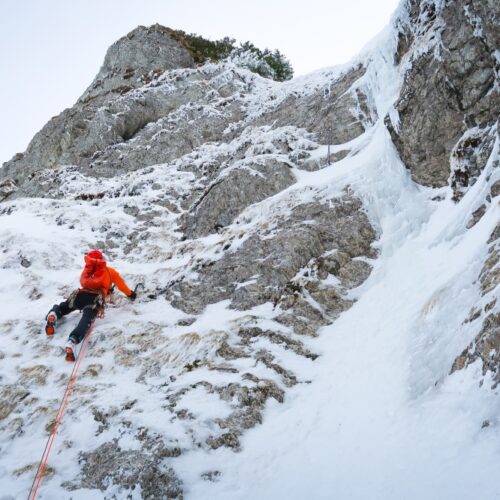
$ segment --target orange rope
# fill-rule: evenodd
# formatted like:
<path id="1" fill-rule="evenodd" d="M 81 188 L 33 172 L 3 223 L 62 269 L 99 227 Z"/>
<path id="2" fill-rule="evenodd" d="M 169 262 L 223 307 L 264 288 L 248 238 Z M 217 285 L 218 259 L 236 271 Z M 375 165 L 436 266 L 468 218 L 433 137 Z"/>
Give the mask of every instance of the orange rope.
<path id="1" fill-rule="evenodd" d="M 93 323 L 83 342 L 82 347 L 72 371 L 70 379 L 67 386 L 57 414 L 54 428 L 47 442 L 40 462 L 37 471 L 37 473 L 31 487 L 28 498 L 30 500 L 35 500 L 47 463 L 56 435 L 59 426 L 67 406 L 75 382 L 77 377 L 78 370 L 85 353 L 92 330 L 93 330 Z"/>

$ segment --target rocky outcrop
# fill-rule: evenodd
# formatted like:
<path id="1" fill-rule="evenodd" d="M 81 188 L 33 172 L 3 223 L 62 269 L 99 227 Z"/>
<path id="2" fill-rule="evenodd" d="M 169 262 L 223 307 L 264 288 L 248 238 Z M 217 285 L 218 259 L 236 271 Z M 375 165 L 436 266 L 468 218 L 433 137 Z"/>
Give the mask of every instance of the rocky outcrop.
<path id="1" fill-rule="evenodd" d="M 498 79 L 498 63 L 495 52 L 500 43 L 497 26 L 500 13 L 498 2 L 462 0 L 446 3 L 412 1 L 410 3 L 410 21 L 400 33 L 400 44 L 396 59 L 401 62 L 405 71 L 400 96 L 395 106 L 399 116 L 399 122 L 395 125 L 387 116 L 386 123 L 403 162 L 410 170 L 414 181 L 428 186 L 437 187 L 446 185 L 450 175 L 450 154 L 454 148 L 457 152 L 470 148 L 470 137 L 465 138 L 461 145 L 456 144 L 469 128 L 476 127 L 476 139 L 480 154 L 472 161 L 474 170 L 483 168 L 492 146 L 490 137 L 491 128 L 497 121 L 500 102 Z M 456 173 L 454 184 L 463 182 Z"/>
<path id="2" fill-rule="evenodd" d="M 483 375 L 491 371 L 493 382 L 492 388 L 495 389 L 500 382 L 500 313 L 494 314 L 489 314 L 484 320 L 480 331 L 474 340 L 460 355 L 455 361 L 452 367 L 452 373 L 457 370 L 465 368 L 480 358 L 482 364 Z"/>
<path id="3" fill-rule="evenodd" d="M 482 128 L 474 127 L 466 131 L 452 150 L 450 159 L 451 167 L 451 173 L 450 182 L 453 192 L 453 201 L 459 201 L 471 186 L 474 185 L 485 166 L 491 155 L 497 134 L 498 134 L 496 125 L 489 128 Z M 498 158 L 492 158 L 492 161 L 497 167 L 499 162 Z"/>
<path id="4" fill-rule="evenodd" d="M 313 133 L 320 144 L 343 144 L 359 136 L 377 120 L 376 110 L 369 104 L 365 89 L 361 83 L 362 78 L 367 70 L 362 64 L 347 71 L 336 79 L 329 88 L 322 88 L 310 94 L 302 95 L 292 94 L 281 103 L 264 114 L 257 120 L 257 124 L 264 124 L 273 123 L 277 126 L 291 125 L 305 129 Z"/>
<path id="5" fill-rule="evenodd" d="M 48 227 L 56 234 L 45 246 L 9 228 L 0 244 L 2 267 L 18 277 L 23 299 L 36 301 L 47 294 L 44 280 L 52 279 L 59 294 L 70 292 L 52 270 L 75 269 L 76 249 L 88 244 L 103 249 L 109 258 L 125 261 L 147 287 L 140 300 L 121 309 L 119 321 L 102 322 L 79 384 L 79 410 L 93 416 L 87 427 L 100 441 L 86 448 L 64 450 L 81 468 L 62 486 L 68 490 L 86 488 L 107 494 L 153 497 L 160 490 L 170 498 L 182 498 L 183 485 L 174 459 L 194 451 L 212 454 L 223 447 L 239 452 L 244 432 L 262 423 L 268 406 L 285 402 L 289 388 L 310 382 L 308 369 L 319 357 L 315 336 L 354 305 L 371 273 L 381 227 L 404 239 L 426 221 L 414 206 L 427 201 L 415 195 L 408 208 L 402 198 L 378 185 L 394 181 L 376 174 L 401 174 L 384 166 L 399 167 L 389 143 L 382 158 L 370 156 L 358 164 L 351 160 L 383 127 L 379 120 L 378 75 L 369 56 L 347 69 L 334 69 L 300 87 L 300 83 L 279 84 L 263 79 L 229 61 L 198 66 L 182 40 L 166 27 L 138 28 L 112 46 L 97 77 L 75 106 L 50 121 L 35 137 L 25 153 L 6 163 L 0 172 L 0 200 L 8 200 L 0 215 L 6 218 L 23 210 L 34 224 L 33 239 Z M 399 153 L 416 182 L 430 186 L 450 185 L 458 204 L 478 180 L 484 191 L 462 213 L 453 234 L 477 230 L 489 217 L 500 192 L 496 153 L 497 68 L 491 52 L 498 35 L 493 21 L 496 4 L 471 0 L 454 2 L 410 1 L 408 17 L 399 27 L 394 67 L 391 47 L 384 71 L 404 76 L 396 108 L 385 121 Z M 57 357 L 58 348 L 34 337 L 40 326 L 32 319 L 20 323 L 1 323 L 2 334 L 14 337 L 6 355 L 16 368 L 0 389 L 0 431 L 8 440 L 20 439 L 33 424 L 49 432 L 57 403 L 46 390 L 50 370 L 38 360 L 30 366 L 15 350 L 20 342 L 27 342 L 35 358 Z M 498 383 L 498 309 L 494 298 L 499 282 L 499 227 L 491 237 L 477 284 L 479 300 L 464 325 L 480 324 L 452 356 L 477 336 L 455 362 L 454 371 L 479 359 Z M 151 436 L 147 412 L 153 407 L 167 432 Z M 118 395 L 119 402 L 97 397 L 125 383 L 135 397 Z M 349 156 L 341 165 L 326 169 L 326 144 L 335 144 L 331 157 L 335 162 Z M 65 371 L 52 378 L 56 389 L 64 390 Z M 218 481 L 220 471 L 208 469 L 200 477 Z M 16 470 L 16 478 L 32 469 L 31 463 Z M 198 399 L 208 403 L 194 412 L 192 401 Z M 425 209 L 431 212 L 441 200 L 435 197 Z M 397 217 L 399 210 L 412 210 L 406 219 Z M 387 210 L 393 219 L 380 222 Z"/>
<path id="6" fill-rule="evenodd" d="M 217 93 L 217 80 L 211 90 L 209 82 L 212 76 L 196 73 L 191 76 L 187 75 L 178 78 L 171 74 L 160 84 L 153 83 L 124 96 L 111 95 L 100 107 L 91 103 L 84 105 L 78 104 L 54 118 L 34 137 L 23 157 L 6 163 L 2 169 L 2 175 L 11 175 L 17 186 L 25 188 L 17 194 L 40 195 L 36 190 L 38 183 L 37 177 L 42 174 L 44 169 L 53 169 L 61 165 L 79 165 L 82 170 L 90 175 L 111 177 L 117 174 L 155 164 L 168 162 L 185 154 L 207 141 L 220 139 L 231 118 L 236 120 L 240 113 Z M 221 119 L 212 119 L 211 114 L 220 114 Z"/>
<path id="7" fill-rule="evenodd" d="M 184 232 L 190 238 L 204 236 L 217 231 L 231 223 L 244 209 L 252 204 L 263 200 L 287 188 L 295 182 L 295 178 L 291 172 L 290 165 L 278 162 L 273 158 L 263 159 L 261 163 L 253 163 L 245 162 L 241 165 L 226 169 L 218 178 L 209 185 L 196 202 L 192 206 L 184 218 L 183 226 Z"/>
<path id="8" fill-rule="evenodd" d="M 142 451 L 136 450 L 123 450 L 115 443 L 105 443 L 92 452 L 81 453 L 80 462 L 82 466 L 81 479 L 77 482 L 68 483 L 64 485 L 70 490 L 81 488 L 90 488 L 97 489 L 103 492 L 111 485 L 120 487 L 125 492 L 130 494 L 139 487 L 142 499 L 149 499 L 164 498 L 181 500 L 184 498 L 182 484 L 172 468 L 162 466 L 162 460 L 172 456 L 172 451 L 164 448 L 160 441 L 158 446 L 151 450 L 144 447 Z M 174 451 L 174 456 L 178 454 Z"/>
<path id="9" fill-rule="evenodd" d="M 141 26 L 118 41 L 109 49 L 102 67 L 95 80 L 76 105 L 51 120 L 34 138 L 26 151 L 5 164 L 0 174 L 2 179 L 10 177 L 13 183 L 10 196 L 51 196 L 50 192 L 38 192 L 36 187 L 41 170 L 76 164 L 88 175 L 112 177 L 122 172 L 173 161 L 212 141 L 231 141 L 249 125 L 291 126 L 304 129 L 320 144 L 343 144 L 359 136 L 378 119 L 366 74 L 368 61 L 336 74 L 328 86 L 321 85 L 301 90 L 292 86 L 285 92 L 270 92 L 257 112 L 252 96 L 259 86 L 254 78 L 230 64 L 216 70 L 209 65 L 196 68 L 189 46 L 176 31 L 157 25 L 148 28 Z M 409 16 L 399 27 L 399 45 L 394 56 L 404 78 L 396 106 L 398 118 L 385 120 L 397 149 L 415 181 L 430 186 L 444 186 L 450 178 L 450 153 L 453 173 L 450 181 L 457 194 L 471 184 L 482 169 L 491 151 L 496 131 L 497 110 L 499 106 L 498 71 L 495 50 L 499 44 L 495 21 L 499 15 L 497 3 L 477 0 L 462 0 L 447 4 L 411 1 L 408 6 Z M 301 162 L 309 169 L 318 168 L 319 162 Z"/>
<path id="10" fill-rule="evenodd" d="M 147 83 L 167 70 L 192 67 L 195 65 L 193 57 L 189 50 L 179 42 L 179 38 L 173 30 L 157 24 L 149 27 L 140 26 L 117 41 L 108 49 L 103 64 L 93 82 L 80 98 L 80 103 L 87 103 L 110 92 L 124 94 Z"/>
<path id="11" fill-rule="evenodd" d="M 231 298 L 233 307 L 243 310 L 279 298 L 285 286 L 311 259 L 319 257 L 329 250 L 337 249 L 354 257 L 365 255 L 373 256 L 371 245 L 375 238 L 376 234 L 363 211 L 361 201 L 349 195 L 340 198 L 329 201 L 329 206 L 319 203 L 303 204 L 293 209 L 289 217 L 270 222 L 269 227 L 264 232 L 250 236 L 244 243 L 240 244 L 234 241 L 236 247 L 233 252 L 228 245 L 228 250 L 220 260 L 214 261 L 200 262 L 195 280 L 187 278 L 181 280 L 170 287 L 167 294 L 173 305 L 189 313 L 199 313 L 208 304 Z"/>
<path id="12" fill-rule="evenodd" d="M 480 330 L 472 341 L 455 360 L 452 366 L 451 373 L 463 369 L 476 361 L 481 359 L 483 375 L 490 373 L 493 381 L 492 389 L 495 389 L 500 382 L 500 314 L 497 303 L 498 296 L 496 292 L 500 283 L 500 224 L 497 224 L 488 241 L 488 252 L 479 275 L 480 292 L 485 303 L 473 309 L 464 323 L 471 323 L 482 317 L 482 324 Z M 473 217 L 477 219 L 477 212 L 483 209 L 484 205 L 474 212 Z"/>
<path id="13" fill-rule="evenodd" d="M 490 237 L 489 243 L 491 243 L 488 250 L 488 256 L 485 261 L 479 277 L 479 281 L 481 285 L 481 292 L 483 296 L 493 291 L 497 287 L 500 282 L 500 242 L 499 227 L 497 227 Z"/>
<path id="14" fill-rule="evenodd" d="M 344 143 L 362 134 L 376 119 L 376 113 L 367 96 L 367 90 L 361 82 L 366 69 L 362 64 L 336 77 L 327 88 L 313 88 L 300 95 L 291 90 L 288 96 L 276 98 L 270 90 L 258 81 L 256 76 L 229 63 L 189 69 L 192 65 L 181 42 L 170 36 L 172 30 L 155 26 L 138 28 L 112 46 L 95 81 L 76 104 L 51 120 L 33 139 L 24 154 L 17 155 L 2 167 L 0 177 L 12 179 L 9 191 L 16 196 L 54 196 L 58 183 L 43 187 L 47 169 L 57 169 L 67 165 L 76 165 L 86 176 L 111 177 L 152 165 L 171 162 L 195 151 L 198 147 L 211 142 L 230 142 L 252 126 L 259 128 L 263 126 L 304 130 L 304 135 L 323 143 Z M 291 160 L 309 169 L 294 145 L 285 145 L 284 153 L 292 153 Z M 256 112 L 259 91 L 270 92 L 270 96 L 265 106 Z M 154 58 L 154 53 L 162 53 L 160 60 Z M 244 152 L 236 160 L 250 155 Z"/>
<path id="15" fill-rule="evenodd" d="M 167 114 L 179 106 L 192 100 L 194 96 L 190 94 L 177 103 L 176 98 L 156 92 L 132 96 L 129 100 L 122 98 L 134 90 L 156 80 L 164 71 L 179 68 L 193 67 L 194 63 L 189 51 L 171 36 L 171 30 L 156 25 L 149 28 L 139 27 L 115 43 L 107 52 L 103 66 L 93 83 L 76 104 L 50 120 L 44 128 L 36 134 L 23 155 L 18 155 L 2 166 L 2 178 L 11 175 L 18 186 L 31 179 L 41 170 L 69 164 L 83 165 L 97 152 L 111 145 L 127 141 L 149 123 Z"/>
<path id="16" fill-rule="evenodd" d="M 0 182 L 0 201 L 7 198 L 10 195 L 16 192 L 18 188 L 14 180 L 9 177 L 6 178 Z"/>

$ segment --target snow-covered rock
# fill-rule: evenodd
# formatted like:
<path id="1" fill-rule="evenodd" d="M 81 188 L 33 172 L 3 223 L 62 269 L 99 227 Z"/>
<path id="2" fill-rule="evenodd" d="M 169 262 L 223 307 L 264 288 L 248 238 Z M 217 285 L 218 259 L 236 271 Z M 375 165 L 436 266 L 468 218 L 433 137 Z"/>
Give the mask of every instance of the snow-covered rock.
<path id="1" fill-rule="evenodd" d="M 404 70 L 404 79 L 395 107 L 398 113 L 398 124 L 392 125 L 390 118 L 386 120 L 397 148 L 403 161 L 412 173 L 413 179 L 422 184 L 435 187 L 446 185 L 450 174 L 449 161 L 450 152 L 459 141 L 470 140 L 468 130 L 475 126 L 476 147 L 487 150 L 476 167 L 482 169 L 491 151 L 497 129 L 500 94 L 498 67 L 498 48 L 500 44 L 498 25 L 500 10 L 498 2 L 461 0 L 450 2 L 443 1 L 409 0 L 407 15 L 401 19 L 397 57 Z M 465 170 L 464 174 L 470 178 L 470 173 Z"/>
<path id="2" fill-rule="evenodd" d="M 41 333 L 46 312 L 77 286 L 84 252 L 97 246 L 132 285 L 144 281 L 145 289 L 134 303 L 116 293 L 105 317 L 96 324 L 40 490 L 40 498 L 339 498 L 494 498 L 499 492 L 496 474 L 500 464 L 498 287 L 499 277 L 499 200 L 498 77 L 491 50 L 495 45 L 497 4 L 488 0 L 453 1 L 402 2 L 389 26 L 351 64 L 324 70 L 284 83 L 266 80 L 228 60 L 196 66 L 167 27 L 138 28 L 111 47 L 99 75 L 75 106 L 50 121 L 34 138 L 26 151 L 0 168 L 0 334 L 0 480 L 5 500 L 27 495 L 71 370 L 60 354 L 78 315 L 61 320 L 52 339 Z M 465 103 L 452 107 L 445 81 L 459 89 Z"/>

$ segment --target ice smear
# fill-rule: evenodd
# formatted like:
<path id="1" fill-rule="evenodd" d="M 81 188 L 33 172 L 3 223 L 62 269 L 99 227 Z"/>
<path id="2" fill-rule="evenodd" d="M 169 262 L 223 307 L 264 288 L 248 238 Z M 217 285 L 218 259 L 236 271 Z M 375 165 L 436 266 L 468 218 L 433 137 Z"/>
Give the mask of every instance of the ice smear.
<path id="1" fill-rule="evenodd" d="M 61 483 L 79 475 L 78 456 L 116 438 L 124 449 L 140 449 L 141 444 L 127 428 L 125 421 L 163 436 L 165 441 L 186 451 L 173 464 L 183 481 L 188 499 L 376 499 L 498 498 L 500 491 L 497 479 L 500 456 L 498 424 L 481 430 L 482 421 L 498 422 L 500 403 L 487 378 L 480 387 L 481 366 L 477 363 L 448 377 L 453 359 L 477 333 L 478 326 L 461 322 L 480 294 L 474 282 L 486 254 L 485 242 L 500 217 L 498 204 L 491 204 L 479 222 L 469 231 L 464 226 L 494 178 L 491 163 L 459 204 L 452 203 L 449 189 L 438 191 L 415 186 L 400 160 L 382 121 L 388 112 L 396 123 L 393 105 L 401 80 L 391 58 L 396 44 L 395 31 L 388 28 L 358 58 L 368 69 L 361 82 L 375 103 L 379 120 L 374 127 L 348 145 L 350 156 L 316 173 L 293 168 L 298 183 L 261 203 L 247 208 L 225 232 L 190 242 L 190 251 L 176 240 L 175 217 L 163 211 L 156 224 L 142 230 L 151 234 L 156 247 L 134 257 L 117 248 L 113 263 L 131 283 L 150 276 L 149 288 L 164 286 L 183 273 L 191 273 L 194 257 L 220 258 L 219 248 L 227 235 L 246 234 L 231 247 L 236 248 L 263 223 L 301 203 L 319 199 L 326 201 L 350 188 L 364 201 L 368 216 L 380 235 L 378 259 L 354 306 L 305 345 L 322 355 L 314 362 L 277 349 L 266 340 L 258 341 L 295 372 L 302 383 L 288 390 L 283 405 L 269 399 L 262 423 L 242 436 L 242 451 L 193 449 L 193 433 L 202 441 L 212 430 L 212 419 L 227 416 L 231 408 L 201 387 L 182 395 L 178 405 L 195 415 L 199 426 L 193 431 L 185 421 L 174 419 L 167 409 L 165 383 L 174 392 L 203 379 L 214 385 L 240 381 L 237 375 L 203 368 L 174 378 L 180 367 L 194 363 L 200 352 L 210 358 L 213 340 L 247 317 L 250 325 L 277 330 L 271 303 L 245 312 L 230 309 L 227 301 L 211 305 L 191 323 L 180 324 L 190 318 L 160 298 L 131 303 L 120 297 L 96 330 L 83 367 L 102 366 L 97 378 L 83 372 L 57 439 L 57 448 L 50 461 L 56 475 L 45 480 L 40 498 L 61 498 Z M 12 417 L 1 440 L 0 477 L 5 498 L 25 497 L 33 474 L 13 472 L 38 459 L 47 438 L 45 428 L 63 392 L 69 371 L 60 358 L 61 342 L 78 318 L 74 316 L 60 323 L 58 336 L 49 340 L 37 334 L 48 305 L 60 299 L 78 279 L 82 252 L 94 243 L 100 226 L 111 222 L 115 230 L 132 231 L 135 220 L 124 212 L 125 203 L 136 203 L 142 209 L 148 208 L 154 193 L 147 190 L 135 201 L 127 187 L 152 178 L 164 188 L 174 189 L 171 198 L 188 192 L 193 176 L 178 169 L 183 161 L 210 162 L 222 151 L 230 152 L 239 146 L 238 140 L 229 145 L 205 145 L 189 158 L 97 183 L 72 171 L 73 180 L 63 187 L 64 200 L 19 200 L 9 205 L 15 211 L 0 217 L 3 251 L 0 263 L 2 386 L 16 382 L 18 371 L 40 362 L 49 370 L 48 384 L 29 384 L 30 397 L 36 397 L 44 411 L 26 410 L 24 430 L 16 436 Z M 255 90 L 248 98 L 249 117 L 256 116 L 272 101 L 279 102 L 292 92 L 305 94 L 330 85 L 348 66 L 322 70 L 280 86 L 238 70 L 242 78 L 252 79 Z M 308 148 L 314 147 L 308 135 L 291 129 L 274 130 L 263 127 L 248 130 L 243 139 L 250 139 L 257 155 L 263 145 L 288 133 Z M 139 363 L 168 346 L 170 358 L 143 382 Z M 103 408 L 118 407 L 120 415 L 103 431 L 89 410 Z M 97 204 L 81 203 L 73 198 L 81 192 L 97 193 L 102 189 L 120 195 Z M 278 377 L 252 359 L 242 358 L 233 366 L 278 381 Z M 136 343 L 153 328 L 159 329 L 153 345 L 143 351 Z M 81 489 L 70 493 L 72 499 L 92 499 L 103 495 L 97 490 Z M 221 473 L 219 482 L 202 481 L 201 474 L 215 470 Z M 124 492 L 111 484 L 104 494 L 123 498 Z M 62 216 L 73 221 L 74 229 L 56 224 Z M 17 264 L 22 257 L 33 260 L 24 271 Z M 406 23 L 403 8 L 392 23 Z M 313 151 L 313 157 L 325 156 L 325 147 Z M 140 488 L 126 494 L 140 499 Z M 129 352 L 138 363 L 125 363 Z M 444 201 L 434 201 L 436 194 L 444 195 Z"/>

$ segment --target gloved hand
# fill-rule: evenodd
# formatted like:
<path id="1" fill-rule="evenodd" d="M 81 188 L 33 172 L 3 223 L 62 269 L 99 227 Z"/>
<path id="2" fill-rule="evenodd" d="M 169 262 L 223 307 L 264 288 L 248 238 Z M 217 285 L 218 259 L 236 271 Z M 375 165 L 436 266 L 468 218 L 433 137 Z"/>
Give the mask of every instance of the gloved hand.
<path id="1" fill-rule="evenodd" d="M 131 291 L 133 292 L 127 297 L 130 298 L 131 300 L 135 300 L 137 297 L 137 295 L 135 291 Z"/>

